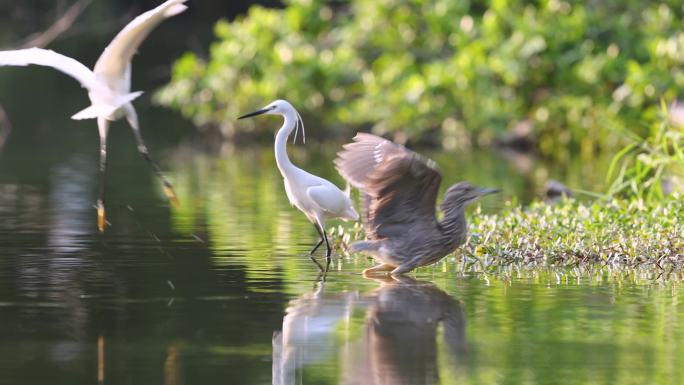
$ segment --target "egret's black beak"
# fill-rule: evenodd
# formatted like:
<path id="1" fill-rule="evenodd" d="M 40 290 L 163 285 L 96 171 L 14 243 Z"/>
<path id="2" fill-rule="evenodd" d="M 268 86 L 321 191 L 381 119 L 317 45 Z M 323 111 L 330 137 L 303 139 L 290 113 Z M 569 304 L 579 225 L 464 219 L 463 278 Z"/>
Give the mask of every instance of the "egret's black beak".
<path id="1" fill-rule="evenodd" d="M 500 192 L 500 190 L 499 189 L 489 188 L 476 188 L 475 191 L 481 196 L 487 195 Z"/>
<path id="2" fill-rule="evenodd" d="M 244 115 L 239 117 L 238 119 L 242 119 L 259 115 L 263 114 L 271 110 L 273 108 L 265 108 L 258 110 Z"/>

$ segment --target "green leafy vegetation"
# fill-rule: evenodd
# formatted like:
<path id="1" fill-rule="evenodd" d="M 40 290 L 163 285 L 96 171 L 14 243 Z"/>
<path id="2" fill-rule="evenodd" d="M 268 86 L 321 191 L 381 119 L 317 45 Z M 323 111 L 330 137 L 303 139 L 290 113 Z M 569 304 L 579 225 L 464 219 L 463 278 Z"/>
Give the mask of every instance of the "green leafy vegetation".
<path id="1" fill-rule="evenodd" d="M 651 132 L 646 138 L 633 137 L 628 145 L 615 155 L 608 172 L 608 180 L 612 179 L 612 184 L 608 190 L 611 195 L 626 195 L 649 201 L 661 200 L 672 191 L 682 191 L 682 182 L 684 182 L 684 136 L 681 127 L 676 127 L 679 122 L 673 122 L 666 106 L 663 104 L 662 108 L 663 118 L 652 126 Z"/>
<path id="2" fill-rule="evenodd" d="M 287 98 L 310 118 L 322 123 L 325 130 L 370 128 L 378 134 L 392 134 L 397 140 L 429 140 L 450 148 L 476 143 L 486 144 L 512 130 L 533 139 L 542 153 L 556 156 L 573 147 L 588 155 L 600 147 L 615 147 L 632 134 L 645 135 L 656 117 L 660 98 L 675 100 L 684 85 L 684 9 L 679 1 L 644 2 L 636 0 L 587 4 L 580 1 L 544 0 L 532 3 L 519 0 L 474 1 L 356 0 L 341 3 L 318 0 L 288 0 L 284 9 L 251 8 L 248 15 L 233 22 L 221 21 L 215 27 L 216 38 L 207 60 L 189 52 L 175 64 L 172 82 L 157 94 L 157 102 L 177 108 L 200 125 L 220 125 L 227 135 L 257 128 L 249 123 L 237 125 L 234 118 L 275 98 Z"/>
<path id="3" fill-rule="evenodd" d="M 584 266 L 587 262 L 610 266 L 668 271 L 681 268 L 681 258 L 684 254 L 684 206 L 682 202 L 682 179 L 684 175 L 684 140 L 681 127 L 673 123 L 667 108 L 663 104 L 661 121 L 654 123 L 648 136 L 641 138 L 634 136 L 630 143 L 615 155 L 608 172 L 608 178 L 612 183 L 605 196 L 588 203 L 566 198 L 556 204 L 535 203 L 526 208 L 513 204 L 497 215 L 485 215 L 478 211 L 471 219 L 471 232 L 475 234 L 464 248 L 465 261 L 470 256 L 485 266 L 513 264 L 554 265 L 563 267 Z"/>
<path id="4" fill-rule="evenodd" d="M 613 200 L 607 203 L 582 203 L 572 200 L 567 200 L 555 205 L 536 203 L 527 208 L 511 207 L 496 215 L 485 215 L 478 212 L 471 216 L 470 230 L 473 235 L 463 250 L 464 256 L 488 261 L 487 265 L 492 264 L 497 265 L 515 263 L 542 265 L 548 264 L 570 267 L 596 262 L 601 265 L 636 267 L 642 266 L 660 269 L 678 267 L 681 263 L 680 256 L 684 255 L 684 225 L 679 218 L 684 217 L 684 206 L 680 203 L 681 196 L 676 194 L 669 199 L 657 204 L 647 204 L 642 200 Z"/>

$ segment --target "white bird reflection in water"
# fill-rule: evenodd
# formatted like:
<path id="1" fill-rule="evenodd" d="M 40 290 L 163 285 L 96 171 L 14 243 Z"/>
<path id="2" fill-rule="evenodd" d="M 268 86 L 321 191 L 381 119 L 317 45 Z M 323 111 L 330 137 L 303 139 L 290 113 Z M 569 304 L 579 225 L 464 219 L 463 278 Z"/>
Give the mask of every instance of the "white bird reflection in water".
<path id="1" fill-rule="evenodd" d="M 55 254 L 75 254 L 87 247 L 87 235 L 91 234 L 89 215 L 92 209 L 92 190 L 96 187 L 93 181 L 97 168 L 82 155 L 75 155 L 65 162 L 56 166 L 51 174 L 51 183 L 49 195 L 50 214 L 49 219 L 50 225 L 47 230 L 48 234 L 48 246 Z"/>
<path id="2" fill-rule="evenodd" d="M 301 383 L 301 373 L 299 369 L 307 365 L 323 363 L 334 357 L 336 352 L 335 331 L 342 325 L 349 325 L 354 309 L 363 306 L 364 301 L 357 292 L 348 292 L 326 293 L 323 282 L 319 282 L 315 290 L 291 301 L 284 316 L 282 331 L 275 332 L 273 338 L 273 366 L 272 370 L 273 384 L 296 384 Z"/>
<path id="3" fill-rule="evenodd" d="M 415 384 L 439 384 L 439 364 L 456 365 L 466 353 L 465 328 L 465 315 L 459 302 L 432 284 L 419 282 L 406 278 L 399 281 L 389 278 L 381 281 L 381 286 L 366 296 L 350 292 L 326 293 L 322 287 L 291 302 L 283 321 L 283 331 L 275 333 L 273 340 L 273 385 L 287 385 L 304 383 L 304 372 L 320 365 L 340 365 L 339 371 L 325 366 L 325 372 L 339 372 L 338 383 L 345 385 Z M 363 327 L 362 337 L 348 330 L 354 322 L 353 316 L 365 309 L 365 320 L 359 320 Z M 447 349 L 443 352 L 438 346 L 438 339 Z M 448 354 L 446 360 L 440 354 Z"/>

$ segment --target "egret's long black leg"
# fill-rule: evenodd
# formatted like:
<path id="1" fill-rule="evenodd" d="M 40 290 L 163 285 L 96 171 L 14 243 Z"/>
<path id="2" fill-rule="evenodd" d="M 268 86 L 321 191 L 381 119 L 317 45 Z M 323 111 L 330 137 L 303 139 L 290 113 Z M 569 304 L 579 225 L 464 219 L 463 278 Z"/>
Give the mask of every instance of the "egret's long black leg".
<path id="1" fill-rule="evenodd" d="M 152 160 L 152 159 L 142 137 L 139 127 L 137 115 L 133 107 L 129 105 L 126 111 L 127 119 L 132 128 L 137 144 L 137 148 L 139 152 L 149 165 L 163 184 L 163 190 L 168 199 L 174 206 L 178 207 L 179 203 L 172 185 L 165 176 L 156 162 Z"/>
<path id="2" fill-rule="evenodd" d="M 98 126 L 100 138 L 100 150 L 99 173 L 99 193 L 97 203 L 98 226 L 99 232 L 104 232 L 106 220 L 104 202 L 107 159 L 107 139 L 109 123 L 105 118 L 98 118 Z"/>
<path id="3" fill-rule="evenodd" d="M 314 248 L 310 251 L 309 256 L 311 260 L 315 263 L 321 273 L 325 273 L 326 271 L 315 258 L 313 254 L 323 242 L 325 240 L 324 239 L 321 234 L 321 237 L 319 241 Z M 317 225 L 314 222 L 314 226 L 319 234 L 320 235 L 321 233 Z"/>
<path id="4" fill-rule="evenodd" d="M 331 262 L 331 256 L 332 250 L 329 244 L 327 234 L 324 228 L 323 230 L 323 235 L 326 245 L 327 250 L 326 251 L 326 263 L 325 272 L 327 273 L 328 270 Z"/>
<path id="5" fill-rule="evenodd" d="M 316 230 L 320 237 L 319 241 L 310 252 L 310 253 L 308 254 L 313 255 L 315 252 L 320 246 L 324 241 L 324 237 L 319 228 L 315 223 L 314 226 Z"/>
<path id="6" fill-rule="evenodd" d="M 331 256 L 332 250 L 330 246 L 325 228 L 324 221 L 320 218 L 316 218 L 316 223 L 318 226 L 319 233 L 322 237 L 325 242 L 326 246 L 326 264 L 325 271 L 323 272 L 327 273 L 331 262 Z"/>

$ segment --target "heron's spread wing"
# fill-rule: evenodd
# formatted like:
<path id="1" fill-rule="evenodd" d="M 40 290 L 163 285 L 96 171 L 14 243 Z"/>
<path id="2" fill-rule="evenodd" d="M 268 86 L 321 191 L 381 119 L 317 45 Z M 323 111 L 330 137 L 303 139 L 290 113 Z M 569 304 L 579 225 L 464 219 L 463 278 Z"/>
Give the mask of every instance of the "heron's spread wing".
<path id="1" fill-rule="evenodd" d="M 81 83 L 81 85 L 91 91 L 96 91 L 103 86 L 97 81 L 93 72 L 81 63 L 74 59 L 50 50 L 38 48 L 16 50 L 0 51 L 0 66 L 18 66 L 37 65 L 50 67 L 62 72 L 74 78 Z"/>
<path id="2" fill-rule="evenodd" d="M 142 42 L 155 27 L 165 19 L 180 13 L 184 11 L 187 7 L 182 4 L 188 0 L 168 0 L 157 7 L 138 16 L 122 29 L 105 49 L 94 67 L 94 72 L 99 75 L 107 77 L 122 77 L 126 72 L 133 56 Z"/>
<path id="3" fill-rule="evenodd" d="M 435 214 L 436 197 L 441 179 L 441 175 L 434 162 L 404 147 L 374 135 L 359 133 L 352 143 L 346 144 L 335 161 L 336 166 L 341 175 L 364 194 L 364 219 L 369 238 L 381 238 L 403 235 L 415 224 L 436 221 Z"/>

